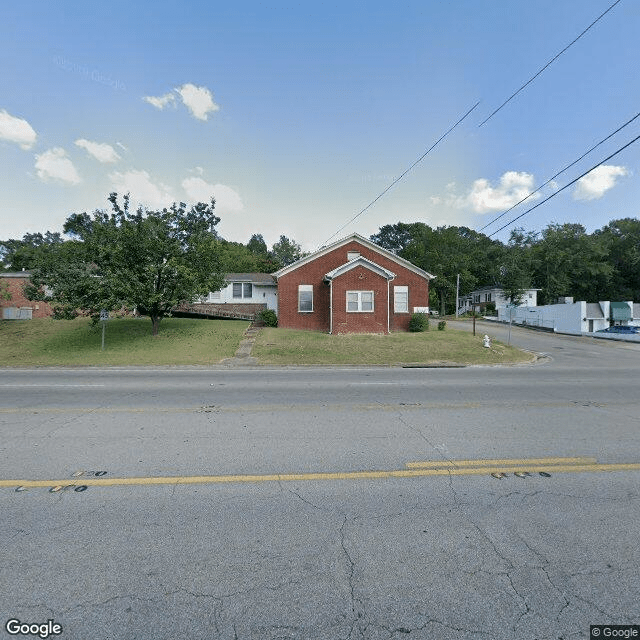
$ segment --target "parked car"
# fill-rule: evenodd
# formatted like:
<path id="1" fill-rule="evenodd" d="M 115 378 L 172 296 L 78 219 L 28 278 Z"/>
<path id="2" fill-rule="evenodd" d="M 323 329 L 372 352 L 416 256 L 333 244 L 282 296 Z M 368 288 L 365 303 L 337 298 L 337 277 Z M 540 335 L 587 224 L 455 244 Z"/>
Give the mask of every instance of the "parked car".
<path id="1" fill-rule="evenodd" d="M 601 333 L 607 333 L 630 334 L 636 334 L 640 333 L 640 328 L 635 326 L 612 326 L 598 331 L 596 332 Z"/>

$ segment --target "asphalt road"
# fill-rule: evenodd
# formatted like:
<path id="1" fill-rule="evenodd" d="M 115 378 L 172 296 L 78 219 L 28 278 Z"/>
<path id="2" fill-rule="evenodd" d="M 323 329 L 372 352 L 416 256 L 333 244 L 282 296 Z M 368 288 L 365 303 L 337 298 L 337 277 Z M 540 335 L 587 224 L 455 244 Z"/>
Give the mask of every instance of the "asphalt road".
<path id="1" fill-rule="evenodd" d="M 535 365 L 452 369 L 344 368 L 240 369 L 76 369 L 0 370 L 0 480 L 0 579 L 0 637 L 10 637 L 5 621 L 60 624 L 63 639 L 235 639 L 459 638 L 524 639 L 589 638 L 589 624 L 640 624 L 640 489 L 640 345 L 512 330 L 511 343 L 547 355 Z M 505 327 L 479 325 L 478 329 L 500 339 Z"/>

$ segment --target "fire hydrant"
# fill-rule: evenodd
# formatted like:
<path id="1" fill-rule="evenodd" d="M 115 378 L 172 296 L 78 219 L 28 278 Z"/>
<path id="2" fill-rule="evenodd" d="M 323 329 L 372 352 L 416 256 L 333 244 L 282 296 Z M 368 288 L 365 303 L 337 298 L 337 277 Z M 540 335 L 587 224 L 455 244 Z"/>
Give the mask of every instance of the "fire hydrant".
<path id="1" fill-rule="evenodd" d="M 491 340 L 489 336 L 487 335 L 485 335 L 483 339 L 483 346 L 486 348 L 490 348 L 491 346 Z"/>

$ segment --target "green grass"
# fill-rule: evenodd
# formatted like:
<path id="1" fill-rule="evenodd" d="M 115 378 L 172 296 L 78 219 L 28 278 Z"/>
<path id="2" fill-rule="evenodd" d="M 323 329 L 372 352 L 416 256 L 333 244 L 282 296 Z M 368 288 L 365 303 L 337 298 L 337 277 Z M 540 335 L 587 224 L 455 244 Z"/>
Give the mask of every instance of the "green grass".
<path id="1" fill-rule="evenodd" d="M 481 337 L 448 328 L 444 331 L 430 330 L 423 333 L 396 333 L 388 335 L 364 335 L 360 334 L 330 335 L 325 333 L 277 328 L 265 328 L 259 333 L 251 354 L 262 364 L 291 365 L 318 364 L 373 364 L 386 365 L 409 364 L 491 364 L 524 362 L 531 361 L 532 356 L 517 349 L 494 341 L 491 349 L 485 348 Z"/>
<path id="2" fill-rule="evenodd" d="M 37 319 L 25 321 L 0 321 L 0 366 L 111 365 L 177 365 L 181 364 L 200 365 L 214 364 L 234 355 L 249 323 L 245 321 L 209 320 L 182 318 L 164 318 L 160 324 L 159 335 L 155 338 L 151 335 L 152 327 L 149 318 L 113 318 L 106 323 L 105 350 L 101 351 L 102 325 L 93 326 L 88 318 L 79 318 L 74 320 Z"/>

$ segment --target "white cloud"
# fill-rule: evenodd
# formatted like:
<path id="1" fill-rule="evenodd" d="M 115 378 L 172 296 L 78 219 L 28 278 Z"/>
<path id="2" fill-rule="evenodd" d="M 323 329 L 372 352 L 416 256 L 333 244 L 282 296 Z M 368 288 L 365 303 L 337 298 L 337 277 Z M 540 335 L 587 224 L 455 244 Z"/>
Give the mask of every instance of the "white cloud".
<path id="1" fill-rule="evenodd" d="M 528 196 L 534 189 L 534 176 L 525 172 L 508 171 L 502 175 L 497 186 L 493 186 L 488 180 L 483 178 L 475 180 L 469 193 L 461 197 L 452 192 L 455 184 L 451 183 L 447 185 L 448 194 L 445 201 L 447 205 L 461 209 L 470 209 L 479 214 L 509 209 Z M 438 197 L 432 197 L 432 203 L 437 204 L 442 200 Z M 539 194 L 532 195 L 531 200 L 539 198 Z"/>
<path id="2" fill-rule="evenodd" d="M 619 176 L 626 176 L 629 172 L 624 166 L 605 165 L 601 165 L 579 180 L 573 194 L 574 200 L 592 200 L 600 198 L 609 190 L 615 186 Z"/>
<path id="3" fill-rule="evenodd" d="M 80 177 L 75 167 L 70 159 L 66 157 L 66 153 L 64 149 L 60 148 L 52 148 L 37 156 L 35 166 L 39 178 L 45 182 L 51 180 L 57 181 L 69 184 L 77 184 L 81 182 Z"/>
<path id="4" fill-rule="evenodd" d="M 510 171 L 501 176 L 498 187 L 493 187 L 486 178 L 474 181 L 473 187 L 467 198 L 470 205 L 476 213 L 484 213 L 509 209 L 528 196 L 534 189 L 534 177 L 530 173 Z M 538 194 L 531 198 L 538 198 Z"/>
<path id="5" fill-rule="evenodd" d="M 146 96 L 142 99 L 155 107 L 160 110 L 164 109 L 167 105 L 171 104 L 171 105 L 175 104 L 175 97 L 173 93 L 169 92 L 169 93 L 157 97 L 151 96 Z"/>
<path id="6" fill-rule="evenodd" d="M 184 179 L 181 184 L 190 202 L 208 202 L 215 197 L 217 213 L 230 213 L 242 211 L 244 206 L 240 196 L 233 188 L 220 184 L 213 185 L 208 183 L 200 177 L 190 177 Z"/>
<path id="7" fill-rule="evenodd" d="M 210 90 L 205 87 L 198 87 L 192 84 L 188 83 L 174 90 L 180 95 L 183 102 L 187 107 L 195 118 L 206 121 L 208 117 L 208 113 L 217 111 L 221 108 L 214 103 Z"/>
<path id="8" fill-rule="evenodd" d="M 31 148 L 36 140 L 37 134 L 28 122 L 24 119 L 12 116 L 5 110 L 0 110 L 0 138 L 20 145 L 22 149 L 27 150 Z"/>
<path id="9" fill-rule="evenodd" d="M 79 139 L 74 142 L 79 147 L 84 148 L 89 154 L 101 163 L 115 163 L 121 158 L 110 144 L 93 142 L 85 139 Z"/>
<path id="10" fill-rule="evenodd" d="M 109 175 L 115 191 L 120 195 L 130 193 L 133 206 L 140 204 L 153 208 L 163 208 L 171 205 L 175 200 L 168 186 L 159 183 L 157 184 L 153 182 L 148 172 L 141 170 L 131 170 L 125 173 L 115 172 Z"/>

